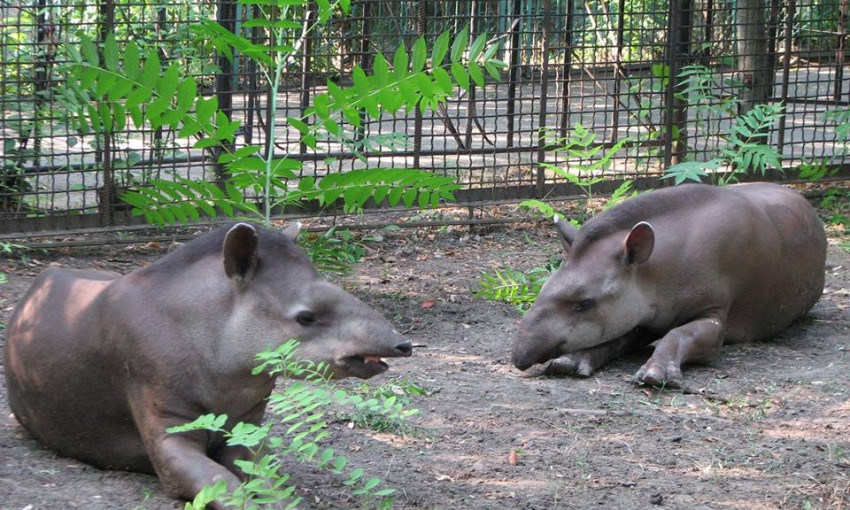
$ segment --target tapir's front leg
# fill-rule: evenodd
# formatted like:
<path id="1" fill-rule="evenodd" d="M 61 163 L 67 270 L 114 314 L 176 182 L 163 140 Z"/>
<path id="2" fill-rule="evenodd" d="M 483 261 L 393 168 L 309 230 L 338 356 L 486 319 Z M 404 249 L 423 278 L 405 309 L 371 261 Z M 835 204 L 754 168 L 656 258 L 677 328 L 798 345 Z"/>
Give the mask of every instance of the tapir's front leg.
<path id="1" fill-rule="evenodd" d="M 152 466 L 169 496 L 176 499 L 191 500 L 206 486 L 212 485 L 224 479 L 229 493 L 235 490 L 241 483 L 240 479 L 226 467 L 209 457 L 208 450 L 211 445 L 210 436 L 211 432 L 200 430 L 172 434 L 165 431 L 169 428 L 187 423 L 192 420 L 182 415 L 165 415 L 166 410 L 153 405 L 133 404 L 133 414 Z M 213 509 L 223 509 L 224 505 L 214 502 L 207 506 Z M 146 399 L 133 399 L 137 402 L 153 402 Z"/>
<path id="2" fill-rule="evenodd" d="M 716 358 L 723 342 L 725 327 L 724 322 L 716 317 L 707 317 L 690 322 L 669 331 L 658 343 L 650 359 L 640 368 L 635 377 L 635 382 L 656 386 L 681 387 L 682 381 L 681 365 L 690 362 L 708 362 Z"/>
<path id="3" fill-rule="evenodd" d="M 545 366 L 544 375 L 569 375 L 583 377 L 589 377 L 598 369 L 621 355 L 644 346 L 652 342 L 654 338 L 646 332 L 636 328 L 628 333 L 616 339 L 597 346 L 568 353 L 552 360 Z"/>
<path id="4" fill-rule="evenodd" d="M 236 464 L 236 461 L 254 461 L 263 456 L 262 450 L 258 452 L 253 451 L 249 448 L 241 445 L 229 445 L 225 442 L 212 454 L 212 458 L 232 472 L 236 474 L 242 481 L 247 481 L 248 477 Z M 247 413 L 237 420 L 241 422 L 254 424 L 259 426 L 262 422 L 264 416 L 267 401 L 264 399 Z"/>
<path id="5" fill-rule="evenodd" d="M 207 456 L 204 446 L 205 442 L 202 437 L 208 434 L 200 430 L 186 433 L 168 434 L 154 443 L 153 450 L 149 450 L 157 474 L 168 494 L 175 499 L 192 500 L 204 487 L 215 484 L 220 480 L 225 480 L 228 492 L 234 491 L 241 483 L 240 479 L 231 471 Z M 212 509 L 221 509 L 226 508 L 215 501 L 206 506 Z"/>

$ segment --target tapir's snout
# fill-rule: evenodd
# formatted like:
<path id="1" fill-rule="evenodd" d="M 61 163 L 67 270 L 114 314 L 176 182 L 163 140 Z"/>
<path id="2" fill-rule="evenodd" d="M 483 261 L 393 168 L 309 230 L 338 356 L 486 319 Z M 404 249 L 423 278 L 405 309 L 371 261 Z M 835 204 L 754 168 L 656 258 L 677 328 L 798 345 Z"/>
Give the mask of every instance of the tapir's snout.
<path id="1" fill-rule="evenodd" d="M 543 363 L 561 355 L 561 350 L 565 340 L 552 332 L 548 328 L 542 327 L 538 317 L 531 311 L 519 322 L 519 327 L 513 339 L 511 358 L 512 364 L 518 369 L 523 371 L 538 363 Z"/>
<path id="2" fill-rule="evenodd" d="M 535 360 L 526 352 L 520 352 L 515 348 L 512 353 L 511 361 L 516 368 L 523 371 L 529 368 L 534 364 L 535 364 Z"/>
<path id="3" fill-rule="evenodd" d="M 512 349 L 511 360 L 515 367 L 523 371 L 529 368 L 537 362 L 537 357 L 534 350 L 529 347 L 532 340 L 530 332 L 523 322 L 515 336 Z"/>
<path id="4" fill-rule="evenodd" d="M 395 350 L 398 354 L 399 357 L 408 357 L 412 355 L 413 349 L 413 345 L 409 340 L 405 340 L 395 346 Z"/>

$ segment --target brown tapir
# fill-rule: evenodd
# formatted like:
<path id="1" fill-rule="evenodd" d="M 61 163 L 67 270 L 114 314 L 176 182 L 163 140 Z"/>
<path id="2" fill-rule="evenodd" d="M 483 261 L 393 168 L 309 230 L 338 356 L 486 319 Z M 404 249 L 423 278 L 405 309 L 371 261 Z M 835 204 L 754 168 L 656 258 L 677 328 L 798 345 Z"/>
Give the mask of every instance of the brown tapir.
<path id="1" fill-rule="evenodd" d="M 648 384 L 678 386 L 682 381 L 681 365 L 690 362 L 706 362 L 717 358 L 722 343 L 745 342 L 771 337 L 811 309 L 823 292 L 826 249 L 825 231 L 814 209 L 799 193 L 776 184 L 756 183 L 721 187 L 693 184 L 647 192 L 601 213 L 578 230 L 562 220 L 555 219 L 566 254 L 564 263 L 542 288 L 538 298 L 522 320 L 514 340 L 512 362 L 522 371 L 537 363 L 550 361 L 546 373 L 588 376 L 621 353 L 659 340 L 650 359 L 638 370 L 635 381 Z"/>
<path id="2" fill-rule="evenodd" d="M 256 353 L 294 338 L 300 340 L 298 357 L 329 364 L 335 376 L 368 378 L 388 370 L 381 357 L 410 356 L 413 347 L 383 317 L 345 291 L 321 278 L 302 251 L 293 242 L 298 226 L 281 232 L 242 223 L 209 232 L 162 258 L 125 276 L 113 273 L 52 268 L 40 275 L 17 307 L 6 330 L 5 371 L 10 405 L 17 418 L 39 441 L 59 453 L 103 468 L 156 473 L 171 497 L 190 499 L 203 487 L 224 478 L 231 490 L 240 483 L 240 473 L 233 460 L 249 457 L 246 449 L 228 446 L 220 435 L 206 432 L 167 434 L 166 428 L 188 422 L 205 413 L 228 414 L 230 427 L 238 421 L 259 424 L 274 382 L 270 376 L 251 376 Z"/>

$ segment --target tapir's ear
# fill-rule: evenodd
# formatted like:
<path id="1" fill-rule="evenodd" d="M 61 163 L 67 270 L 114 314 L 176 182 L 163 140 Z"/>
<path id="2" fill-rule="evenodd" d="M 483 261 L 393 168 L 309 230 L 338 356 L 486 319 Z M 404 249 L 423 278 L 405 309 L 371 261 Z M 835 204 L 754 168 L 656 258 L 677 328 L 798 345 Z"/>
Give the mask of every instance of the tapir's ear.
<path id="1" fill-rule="evenodd" d="M 253 275 L 258 263 L 258 234 L 253 226 L 243 223 L 238 223 L 230 229 L 226 235 L 223 245 L 223 258 L 225 273 L 232 280 L 237 283 L 247 282 Z"/>
<path id="2" fill-rule="evenodd" d="M 554 218 L 555 225 L 560 236 L 562 245 L 566 253 L 570 253 L 572 244 L 578 232 L 578 230 L 568 222 L 556 215 Z"/>
<path id="3" fill-rule="evenodd" d="M 654 248 L 654 231 L 651 225 L 647 222 L 640 222 L 636 224 L 625 238 L 623 256 L 624 262 L 631 264 L 642 264 L 648 260 Z"/>
<path id="4" fill-rule="evenodd" d="M 295 241 L 301 229 L 302 225 L 300 221 L 294 221 L 282 232 L 292 240 Z"/>

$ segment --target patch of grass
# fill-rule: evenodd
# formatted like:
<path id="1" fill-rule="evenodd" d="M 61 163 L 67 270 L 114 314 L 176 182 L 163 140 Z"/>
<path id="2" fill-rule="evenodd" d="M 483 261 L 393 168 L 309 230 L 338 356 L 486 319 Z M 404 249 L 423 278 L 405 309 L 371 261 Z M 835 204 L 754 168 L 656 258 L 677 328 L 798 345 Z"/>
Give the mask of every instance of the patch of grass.
<path id="1" fill-rule="evenodd" d="M 825 221 L 832 226 L 841 226 L 845 229 L 850 227 L 850 190 L 837 188 L 827 189 L 819 204 L 819 208 L 825 213 Z"/>
<path id="2" fill-rule="evenodd" d="M 412 416 L 418 414 L 419 410 L 414 408 L 402 409 L 411 404 L 415 397 L 429 397 L 436 393 L 406 379 L 397 379 L 374 387 L 365 382 L 357 384 L 354 388 L 349 391 L 353 398 L 360 398 L 350 411 L 338 413 L 339 420 L 350 422 L 355 426 L 381 432 L 391 433 L 397 435 L 418 435 L 420 431 L 407 420 Z"/>
<path id="3" fill-rule="evenodd" d="M 374 240 L 369 237 L 358 238 L 349 230 L 341 230 L 333 227 L 322 234 L 313 234 L 301 237 L 300 241 L 310 257 L 313 264 L 320 272 L 344 275 L 350 272 L 353 265 L 360 261 L 366 254 L 366 243 Z"/>
<path id="4" fill-rule="evenodd" d="M 491 273 L 482 273 L 481 279 L 479 283 L 480 288 L 474 293 L 475 297 L 481 298 L 492 301 L 504 302 L 515 306 L 521 313 L 525 313 L 536 299 L 542 287 L 548 279 L 560 266 L 562 259 L 558 258 L 549 261 L 545 266 L 533 268 L 525 272 L 507 268 L 495 270 Z"/>

